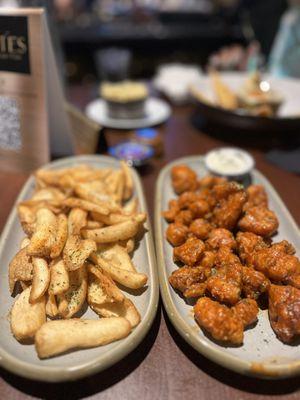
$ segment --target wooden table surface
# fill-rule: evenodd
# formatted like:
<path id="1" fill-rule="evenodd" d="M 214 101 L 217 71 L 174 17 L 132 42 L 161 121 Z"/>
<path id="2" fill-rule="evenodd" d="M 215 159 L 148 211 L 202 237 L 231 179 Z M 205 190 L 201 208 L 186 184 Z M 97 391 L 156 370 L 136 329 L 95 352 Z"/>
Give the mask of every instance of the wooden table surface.
<path id="1" fill-rule="evenodd" d="M 177 400 L 185 399 L 223 400 L 282 399 L 300 399 L 299 384 L 299 378 L 277 381 L 266 381 L 242 376 L 222 368 L 197 353 L 180 337 L 172 326 L 162 306 L 147 336 L 137 349 L 116 365 L 101 373 L 77 382 L 61 384 L 46 384 L 24 379 L 0 369 L 0 399 L 27 399 L 31 398 L 72 399 L 88 398 L 99 399 L 150 400 L 163 399 Z M 224 136 L 222 130 L 209 135 L 195 127 L 198 122 L 193 116 L 193 108 L 188 106 L 174 107 L 172 116 L 169 121 L 158 128 L 162 135 L 165 147 L 164 157 L 155 160 L 146 168 L 141 171 L 142 178 L 150 212 L 153 216 L 153 206 L 155 182 L 160 170 L 167 162 L 182 156 L 197 154 L 202 154 L 215 147 L 225 145 L 238 144 L 249 150 L 255 158 L 258 169 L 267 177 L 277 190 L 299 225 L 300 221 L 300 177 L 280 169 L 266 161 L 265 152 L 271 143 L 259 143 L 258 138 L 250 138 L 241 134 L 237 136 L 228 135 Z M 5 173 L 0 171 L 0 230 L 4 225 L 5 221 L 17 195 L 26 178 L 24 174 Z M 82 109 L 88 101 L 95 96 L 95 89 L 92 85 L 83 87 L 73 87 L 68 90 L 68 97 Z M 124 134 L 119 131 L 105 130 L 108 143 L 115 143 L 124 139 Z"/>

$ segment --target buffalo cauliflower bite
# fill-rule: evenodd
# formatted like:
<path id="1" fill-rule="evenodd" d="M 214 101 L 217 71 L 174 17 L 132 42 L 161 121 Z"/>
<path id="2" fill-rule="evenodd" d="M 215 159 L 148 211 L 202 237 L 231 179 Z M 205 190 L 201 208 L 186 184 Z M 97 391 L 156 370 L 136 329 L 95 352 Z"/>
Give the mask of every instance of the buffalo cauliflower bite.
<path id="1" fill-rule="evenodd" d="M 199 239 L 193 237 L 188 239 L 185 243 L 178 247 L 175 247 L 173 253 L 174 257 L 174 261 L 179 261 L 186 265 L 190 266 L 194 265 L 199 262 L 205 249 L 205 244 Z"/>
<path id="2" fill-rule="evenodd" d="M 244 216 L 239 220 L 238 225 L 239 229 L 243 231 L 251 232 L 264 237 L 268 237 L 273 235 L 277 231 L 279 224 L 279 222 L 274 212 L 265 207 L 257 206 L 258 207 L 253 207 L 247 210 Z"/>
<path id="3" fill-rule="evenodd" d="M 179 246 L 183 244 L 186 240 L 188 235 L 188 228 L 184 225 L 176 223 L 171 223 L 168 227 L 166 231 L 166 237 L 169 242 L 170 243 L 174 246 Z"/>
<path id="4" fill-rule="evenodd" d="M 238 232 L 236 238 L 237 248 L 238 254 L 242 262 L 249 266 L 253 265 L 256 252 L 269 246 L 267 244 L 262 237 L 250 232 Z"/>
<path id="5" fill-rule="evenodd" d="M 242 271 L 242 292 L 247 298 L 258 299 L 261 294 L 267 292 L 270 285 L 269 279 L 261 272 L 255 270 L 254 268 L 250 267 L 243 266 Z"/>
<path id="6" fill-rule="evenodd" d="M 268 198 L 265 190 L 263 186 L 261 185 L 251 185 L 247 188 L 246 192 L 248 196 L 248 199 L 245 205 L 244 204 L 244 209 L 245 211 L 253 207 L 260 206 L 267 208 L 268 208 Z"/>
<path id="7" fill-rule="evenodd" d="M 233 313 L 242 321 L 244 327 L 246 327 L 252 324 L 257 321 L 257 317 L 259 310 L 258 306 L 255 300 L 253 299 L 242 299 L 233 307 L 232 308 Z"/>
<path id="8" fill-rule="evenodd" d="M 198 199 L 193 202 L 189 204 L 189 209 L 191 212 L 194 218 L 200 218 L 206 216 L 210 211 L 210 206 L 208 202 L 206 200 L 202 199 Z"/>
<path id="9" fill-rule="evenodd" d="M 234 229 L 242 213 L 244 205 L 247 199 L 246 193 L 243 191 L 239 191 L 239 192 L 229 195 L 229 197 L 225 199 L 220 200 L 215 207 L 213 211 L 213 221 L 217 226 L 221 228 L 225 228 L 230 230 Z"/>
<path id="10" fill-rule="evenodd" d="M 210 223 L 206 220 L 201 218 L 198 218 L 193 221 L 189 227 L 189 232 L 191 233 L 199 239 L 206 240 L 212 228 Z"/>
<path id="11" fill-rule="evenodd" d="M 175 219 L 177 215 L 180 211 L 180 208 L 178 204 L 177 200 L 170 200 L 168 205 L 169 207 L 170 208 L 162 213 L 167 222 L 174 222 Z"/>
<path id="12" fill-rule="evenodd" d="M 289 283 L 293 282 L 293 277 L 300 275 L 300 263 L 299 259 L 295 256 L 288 254 L 283 251 L 281 246 L 277 246 L 277 244 L 275 244 L 270 247 L 259 251 L 255 254 L 254 265 L 255 269 L 263 273 L 274 282 Z"/>
<path id="13" fill-rule="evenodd" d="M 205 267 L 201 266 L 189 267 L 185 266 L 178 269 L 173 272 L 169 278 L 169 282 L 174 289 L 178 290 L 183 293 L 184 293 L 196 284 L 202 283 L 206 281 L 208 276 L 210 275 L 210 268 Z"/>
<path id="14" fill-rule="evenodd" d="M 222 228 L 217 228 L 211 230 L 208 236 L 208 240 L 206 242 L 207 247 L 213 250 L 218 250 L 221 246 L 226 246 L 232 249 L 236 248 L 236 243 L 233 235 L 229 230 Z"/>
<path id="15" fill-rule="evenodd" d="M 208 332 L 215 340 L 240 345 L 243 343 L 243 336 L 244 326 L 242 320 L 236 316 L 230 308 L 206 297 L 199 298 L 194 308 L 194 313 L 197 323 Z"/>
<path id="16" fill-rule="evenodd" d="M 258 307 L 254 299 L 244 299 L 234 306 L 235 307 L 230 308 L 206 297 L 203 297 L 199 299 L 194 307 L 194 312 L 195 318 L 200 327 L 204 328 L 215 340 L 236 345 L 241 345 L 243 342 L 244 328 L 256 321 L 258 312 Z"/>
<path id="17" fill-rule="evenodd" d="M 278 338 L 285 343 L 289 343 L 298 336 L 300 335 L 300 290 L 288 285 L 289 286 L 283 286 L 271 285 L 269 292 L 269 316 L 271 325 Z"/>
<path id="18" fill-rule="evenodd" d="M 174 220 L 174 222 L 178 224 L 182 224 L 188 226 L 190 225 L 193 220 L 193 216 L 190 210 L 182 210 L 180 211 L 179 211 Z"/>
<path id="19" fill-rule="evenodd" d="M 177 165 L 172 168 L 171 172 L 171 176 L 173 187 L 176 193 L 180 194 L 186 191 L 195 191 L 198 185 L 196 173 L 190 168 L 188 166 L 184 165 Z"/>
<path id="20" fill-rule="evenodd" d="M 221 177 L 219 177 L 211 175 L 207 175 L 199 180 L 199 188 L 203 189 L 206 188 L 210 189 L 214 186 L 218 184 L 222 184 L 228 181 L 226 180 L 228 179 Z"/>

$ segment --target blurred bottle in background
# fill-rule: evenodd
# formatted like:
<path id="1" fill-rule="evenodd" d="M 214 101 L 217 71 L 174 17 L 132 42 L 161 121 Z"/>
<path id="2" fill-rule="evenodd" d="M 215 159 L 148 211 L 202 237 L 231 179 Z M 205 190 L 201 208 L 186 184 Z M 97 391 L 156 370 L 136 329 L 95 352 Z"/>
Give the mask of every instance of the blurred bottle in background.
<path id="1" fill-rule="evenodd" d="M 283 14 L 278 32 L 276 36 L 270 57 L 269 65 L 270 73 L 276 76 L 288 76 L 300 78 L 300 0 L 290 0 L 288 10 Z"/>

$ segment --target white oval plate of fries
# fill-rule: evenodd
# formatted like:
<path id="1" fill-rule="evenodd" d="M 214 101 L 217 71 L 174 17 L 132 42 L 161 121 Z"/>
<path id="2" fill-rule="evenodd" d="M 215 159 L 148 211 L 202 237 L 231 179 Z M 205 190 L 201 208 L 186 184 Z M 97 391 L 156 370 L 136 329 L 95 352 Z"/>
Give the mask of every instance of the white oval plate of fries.
<path id="1" fill-rule="evenodd" d="M 171 170 L 175 165 L 184 164 L 193 169 L 200 178 L 208 174 L 202 156 L 192 156 L 178 159 L 168 164 L 161 172 L 157 181 L 155 205 L 155 236 L 159 278 L 162 297 L 165 308 L 172 322 L 182 337 L 197 351 L 213 361 L 225 367 L 244 374 L 267 379 L 277 379 L 300 374 L 300 346 L 298 341 L 292 345 L 285 344 L 278 339 L 270 325 L 268 314 L 268 309 L 259 309 L 257 324 L 244 331 L 244 337 L 243 344 L 239 346 L 221 343 L 214 340 L 201 329 L 194 319 L 193 308 L 194 303 L 193 299 L 186 299 L 171 287 L 168 277 L 179 268 L 173 261 L 173 248 L 166 238 L 167 223 L 162 215 L 163 211 L 167 210 L 169 201 L 177 197 L 172 187 L 171 176 Z M 272 239 L 276 242 L 285 239 L 292 243 L 295 247 L 297 256 L 299 257 L 300 245 L 299 229 L 286 207 L 268 180 L 256 170 L 251 173 L 252 183 L 263 185 L 269 198 L 270 209 L 274 211 L 279 220 L 279 230 Z"/>
<path id="2" fill-rule="evenodd" d="M 0 365 L 12 372 L 27 378 L 53 382 L 78 379 L 109 367 L 131 352 L 143 339 L 150 328 L 157 310 L 158 298 L 158 286 L 152 237 L 142 185 L 136 172 L 112 158 L 104 156 L 77 156 L 63 159 L 50 163 L 29 178 L 21 192 L 3 230 L 0 246 L 1 276 L 0 288 L 1 292 L 0 323 L 1 327 L 0 354 Z"/>

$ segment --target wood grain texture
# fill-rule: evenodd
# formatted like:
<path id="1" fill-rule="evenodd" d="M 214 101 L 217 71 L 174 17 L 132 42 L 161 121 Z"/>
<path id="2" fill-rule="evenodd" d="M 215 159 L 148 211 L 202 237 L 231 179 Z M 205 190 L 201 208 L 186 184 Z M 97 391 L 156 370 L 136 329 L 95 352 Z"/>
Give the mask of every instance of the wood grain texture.
<path id="1" fill-rule="evenodd" d="M 299 388 L 300 382 L 299 378 L 277 381 L 266 381 L 245 377 L 229 371 L 211 362 L 193 350 L 177 333 L 170 323 L 164 311 L 161 307 L 153 325 L 147 336 L 137 349 L 116 365 L 101 373 L 77 382 L 56 385 L 30 381 L 18 377 L 0 369 L 0 399 L 16 400 L 34 398 L 65 399 L 77 399 L 86 398 L 106 400 L 154 400 L 158 399 L 179 400 L 185 399 L 216 400 L 259 400 L 280 399 L 295 400 L 300 398 Z M 140 171 L 142 178 L 150 212 L 153 216 L 153 202 L 155 181 L 160 170 L 166 163 L 178 157 L 195 154 L 202 154 L 216 146 L 233 144 L 226 136 L 211 136 L 198 129 L 191 124 L 192 107 L 176 107 L 170 120 L 159 128 L 165 144 L 165 153 L 163 157 L 155 160 L 148 166 Z M 234 142 L 248 149 L 255 158 L 258 168 L 271 182 L 277 190 L 298 223 L 300 223 L 300 177 L 284 171 L 267 162 L 265 158 L 266 145 L 252 147 L 257 141 L 253 138 L 240 144 L 241 138 L 234 138 Z M 0 172 L 0 205 L 0 227 L 1 230 L 15 198 L 26 176 L 6 174 Z M 88 101 L 95 96 L 96 90 L 94 86 L 69 88 L 69 98 L 82 109 Z M 127 134 L 119 131 L 106 130 L 107 141 L 111 144 L 123 141 Z"/>

